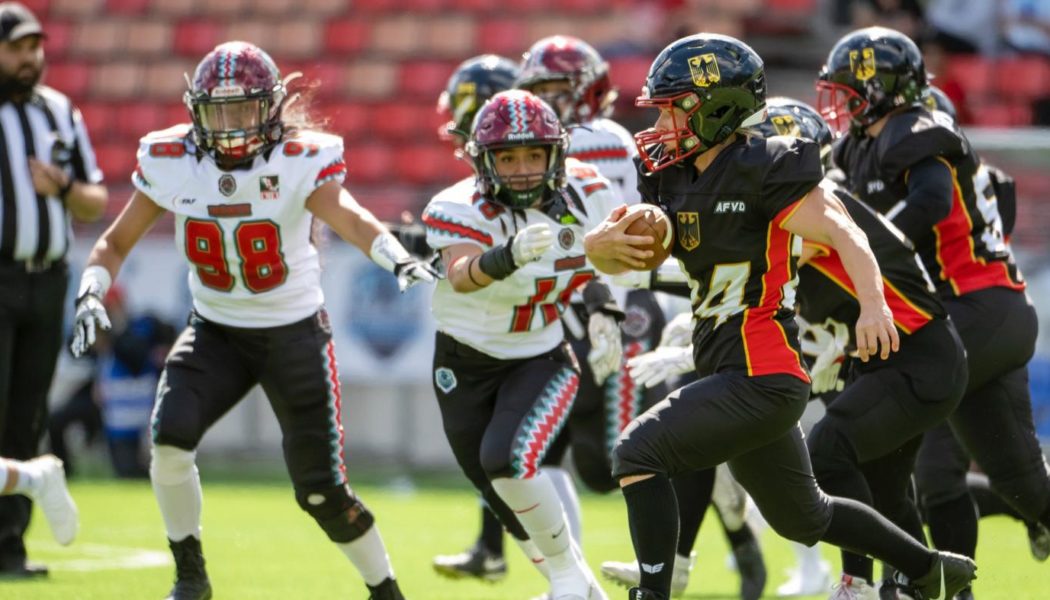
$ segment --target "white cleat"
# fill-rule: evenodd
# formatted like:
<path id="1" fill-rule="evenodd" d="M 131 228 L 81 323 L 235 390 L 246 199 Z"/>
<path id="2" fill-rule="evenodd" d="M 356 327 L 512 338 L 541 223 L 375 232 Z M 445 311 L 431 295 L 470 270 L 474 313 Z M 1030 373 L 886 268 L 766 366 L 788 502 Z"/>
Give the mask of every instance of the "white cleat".
<path id="1" fill-rule="evenodd" d="M 836 586 L 828 600 L 879 600 L 878 592 L 875 587 L 862 578 L 854 577 L 843 573 L 840 583 Z"/>
<path id="2" fill-rule="evenodd" d="M 811 570 L 791 569 L 789 580 L 777 588 L 777 597 L 791 597 L 821 594 L 827 592 L 831 586 L 830 566 L 827 561 L 820 560 L 816 571 Z"/>
<path id="3" fill-rule="evenodd" d="M 627 562 L 604 561 L 601 566 L 601 573 L 606 579 L 626 588 L 639 587 L 640 579 L 640 574 L 637 562 L 625 563 Z M 688 585 L 689 577 L 697 554 L 694 552 L 688 557 L 676 554 L 671 584 L 671 596 L 678 597 L 683 595 Z"/>
<path id="4" fill-rule="evenodd" d="M 40 506 L 50 527 L 55 540 L 62 545 L 69 545 L 75 538 L 78 528 L 78 510 L 68 491 L 62 461 L 50 453 L 31 460 L 26 463 L 36 469 L 41 477 L 40 487 L 31 494 L 32 499 Z"/>

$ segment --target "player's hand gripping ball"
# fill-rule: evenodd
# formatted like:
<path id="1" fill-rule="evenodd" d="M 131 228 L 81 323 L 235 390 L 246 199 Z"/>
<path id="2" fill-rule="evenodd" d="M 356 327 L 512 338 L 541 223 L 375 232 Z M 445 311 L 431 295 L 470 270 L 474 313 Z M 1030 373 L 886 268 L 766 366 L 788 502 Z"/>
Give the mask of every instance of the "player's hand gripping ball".
<path id="1" fill-rule="evenodd" d="M 673 231 L 668 217 L 659 207 L 649 204 L 636 204 L 629 207 L 623 218 L 627 218 L 634 213 L 643 212 L 644 214 L 636 219 L 624 230 L 624 234 L 640 236 L 650 236 L 655 241 L 651 244 L 646 246 L 635 246 L 641 249 L 653 251 L 653 255 L 641 261 L 646 265 L 638 270 L 649 271 L 657 268 L 670 256 L 673 239 Z"/>

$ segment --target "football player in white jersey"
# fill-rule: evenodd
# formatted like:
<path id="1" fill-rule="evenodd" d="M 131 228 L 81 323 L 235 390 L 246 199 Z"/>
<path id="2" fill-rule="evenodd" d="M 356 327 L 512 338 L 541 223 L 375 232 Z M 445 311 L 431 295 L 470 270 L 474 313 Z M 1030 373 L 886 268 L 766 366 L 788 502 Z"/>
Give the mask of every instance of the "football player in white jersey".
<path id="1" fill-rule="evenodd" d="M 622 314 L 582 253 L 582 238 L 602 212 L 620 203 L 595 167 L 566 158 L 567 136 L 553 109 L 537 97 L 520 89 L 498 93 L 478 111 L 466 150 L 474 162 L 477 175 L 474 187 L 455 185 L 433 198 L 423 214 L 428 245 L 441 251 L 448 277 L 435 287 L 432 309 L 438 325 L 434 362 L 434 383 L 446 435 L 461 468 L 517 540 L 532 539 L 525 547 L 536 565 L 549 574 L 551 598 L 595 599 L 605 597 L 570 534 L 558 493 L 540 463 L 567 420 L 581 379 L 578 363 L 565 340 L 559 318 L 574 290 L 583 287 L 589 310 L 588 328 L 606 350 L 604 362 L 592 363 L 607 371 L 620 366 L 617 320 Z"/>
<path id="2" fill-rule="evenodd" d="M 93 248 L 79 288 L 72 351 L 79 356 L 94 342 L 95 329 L 110 326 L 101 299 L 133 246 L 167 210 L 175 214 L 175 244 L 187 258 L 194 307 L 188 324 L 167 357 L 153 413 L 150 475 L 176 564 L 176 582 L 168 597 L 174 600 L 202 600 L 212 596 L 200 543 L 201 490 L 194 452 L 203 434 L 256 384 L 262 384 L 282 428 L 285 458 L 298 501 L 360 572 L 374 600 L 402 599 L 373 516 L 348 487 L 344 464 L 339 381 L 330 326 L 324 307 L 317 250 L 310 237 L 314 216 L 397 276 L 401 290 L 422 281 L 434 281 L 436 273 L 426 264 L 413 259 L 387 230 L 341 186 L 346 172 L 341 138 L 307 129 L 309 121 L 284 112 L 291 100 L 275 62 L 260 48 L 240 41 L 218 45 L 198 64 L 185 99 L 193 123 L 150 134 L 142 139 L 133 180 L 136 189 L 126 207 Z"/>

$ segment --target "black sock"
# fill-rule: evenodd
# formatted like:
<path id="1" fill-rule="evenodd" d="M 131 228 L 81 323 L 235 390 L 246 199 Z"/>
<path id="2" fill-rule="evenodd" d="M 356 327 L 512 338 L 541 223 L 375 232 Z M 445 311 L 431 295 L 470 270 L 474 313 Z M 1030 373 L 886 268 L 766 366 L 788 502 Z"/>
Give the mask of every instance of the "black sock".
<path id="1" fill-rule="evenodd" d="M 977 543 L 977 514 L 974 503 L 969 495 L 965 494 L 952 500 L 927 507 L 927 519 L 933 544 L 938 549 L 974 557 Z"/>
<path id="2" fill-rule="evenodd" d="M 842 456 L 837 464 L 839 468 L 818 473 L 818 482 L 822 490 L 832 496 L 851 499 L 867 506 L 871 506 L 875 502 L 867 480 L 858 466 L 852 450 L 846 455 Z M 870 582 L 873 581 L 874 563 L 870 557 L 843 549 L 841 553 L 842 572 L 851 576 L 863 578 Z"/>
<path id="3" fill-rule="evenodd" d="M 677 547 L 677 554 L 688 557 L 691 553 L 707 510 L 711 503 L 711 496 L 715 480 L 715 468 L 695 472 L 683 473 L 675 476 L 671 480 L 677 500 L 679 511 L 679 535 Z"/>
<path id="4" fill-rule="evenodd" d="M 723 529 L 728 540 L 732 548 L 738 548 L 743 545 L 750 543 L 755 542 L 755 537 L 753 532 L 749 526 L 745 523 L 741 528 L 735 531 L 731 531 L 723 525 Z"/>
<path id="5" fill-rule="evenodd" d="M 667 475 L 657 474 L 648 479 L 627 485 L 622 491 L 627 507 L 630 531 L 635 551 L 640 567 L 640 586 L 669 598 L 678 533 L 678 508 L 674 490 Z"/>
<path id="6" fill-rule="evenodd" d="M 832 496 L 832 518 L 822 540 L 857 554 L 869 555 L 889 563 L 898 569 L 911 579 L 920 578 L 928 572 L 932 563 L 933 552 L 871 508 L 856 501 Z"/>
<path id="7" fill-rule="evenodd" d="M 504 550 L 503 544 L 504 540 L 503 531 L 503 526 L 493 511 L 488 506 L 483 506 L 482 511 L 482 519 L 480 536 L 478 541 L 492 554 L 498 556 L 503 556 Z"/>

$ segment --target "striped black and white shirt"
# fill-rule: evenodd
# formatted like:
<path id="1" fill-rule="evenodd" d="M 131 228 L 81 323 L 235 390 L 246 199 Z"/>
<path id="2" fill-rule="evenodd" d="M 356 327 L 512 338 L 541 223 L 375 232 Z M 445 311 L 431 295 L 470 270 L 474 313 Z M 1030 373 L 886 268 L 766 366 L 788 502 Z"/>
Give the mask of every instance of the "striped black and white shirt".
<path id="1" fill-rule="evenodd" d="M 77 181 L 99 184 L 103 178 L 80 113 L 65 95 L 47 86 L 38 84 L 31 99 L 18 105 L 9 101 L 0 103 L 0 262 L 17 261 L 55 261 L 64 257 L 72 241 L 72 229 L 70 215 L 61 199 L 37 194 L 33 184 L 28 159 L 33 156 L 39 161 L 58 165 Z"/>

